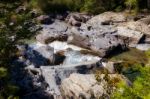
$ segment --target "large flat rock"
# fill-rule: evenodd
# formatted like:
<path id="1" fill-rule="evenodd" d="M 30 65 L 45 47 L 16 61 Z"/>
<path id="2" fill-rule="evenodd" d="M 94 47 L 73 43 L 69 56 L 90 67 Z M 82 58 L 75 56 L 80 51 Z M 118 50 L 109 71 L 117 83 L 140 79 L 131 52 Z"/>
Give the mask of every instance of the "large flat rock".
<path id="1" fill-rule="evenodd" d="M 118 23 L 125 22 L 127 18 L 124 13 L 109 12 L 105 12 L 103 13 L 93 17 L 92 19 L 87 22 L 87 24 L 89 24 L 93 26 L 99 25 L 103 25 L 101 24 L 106 25 L 104 24 L 109 25 L 114 23 Z"/>
<path id="2" fill-rule="evenodd" d="M 114 26 L 110 25 L 105 26 L 103 25 L 98 25 L 95 27 L 91 26 L 93 25 L 81 24 L 83 25 L 79 28 L 73 28 L 71 29 L 72 33 L 79 36 L 80 37 L 79 41 L 78 39 L 75 39 L 76 37 L 73 38 L 71 42 L 72 43 L 85 48 L 92 50 L 93 52 L 97 52 L 99 55 L 100 56 L 105 56 L 107 55 L 116 48 L 118 47 L 118 48 L 122 49 L 124 45 L 124 43 L 122 39 L 118 38 L 117 34 L 117 30 Z"/>

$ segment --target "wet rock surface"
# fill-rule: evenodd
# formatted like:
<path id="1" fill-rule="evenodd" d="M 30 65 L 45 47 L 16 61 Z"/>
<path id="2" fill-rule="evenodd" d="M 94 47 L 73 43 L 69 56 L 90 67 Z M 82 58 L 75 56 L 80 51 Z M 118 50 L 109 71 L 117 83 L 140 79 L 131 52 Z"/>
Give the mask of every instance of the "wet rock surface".
<path id="1" fill-rule="evenodd" d="M 149 27 L 147 23 L 145 23 L 145 19 L 141 19 L 137 21 L 132 22 L 128 22 L 127 17 L 121 13 L 107 12 L 96 16 L 92 18 L 90 15 L 76 13 L 70 14 L 65 18 L 62 16 L 55 17 L 55 19 L 50 16 L 44 15 L 37 18 L 42 24 L 39 26 L 42 28 L 36 36 L 36 41 L 33 43 L 25 45 L 18 45 L 19 55 L 18 59 L 13 62 L 14 65 L 17 64 L 18 68 L 15 68 L 13 72 L 14 82 L 23 88 L 22 99 L 63 99 L 70 98 L 77 99 L 82 98 L 89 99 L 93 96 L 94 97 L 100 97 L 104 95 L 108 89 L 103 86 L 108 85 L 104 79 L 102 74 L 102 79 L 99 84 L 96 79 L 93 73 L 94 70 L 100 69 L 100 70 L 105 68 L 109 73 L 110 77 L 114 78 L 115 72 L 114 62 L 103 62 L 103 58 L 113 53 L 124 51 L 127 47 L 134 47 L 143 51 L 150 49 L 149 36 Z M 120 79 L 125 80 L 125 78 L 121 75 L 117 75 Z M 142 25 L 145 28 L 141 28 Z"/>

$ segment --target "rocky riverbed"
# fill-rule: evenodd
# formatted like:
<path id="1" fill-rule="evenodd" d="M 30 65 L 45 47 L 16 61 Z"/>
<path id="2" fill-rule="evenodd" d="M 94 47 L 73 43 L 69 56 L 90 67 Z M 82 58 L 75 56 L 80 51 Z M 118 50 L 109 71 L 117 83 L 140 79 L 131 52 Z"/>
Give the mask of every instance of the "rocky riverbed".
<path id="1" fill-rule="evenodd" d="M 47 15 L 42 15 L 36 18 L 37 21 L 41 23 L 39 27 L 43 27 L 35 37 L 36 40 L 34 42 L 23 45 L 17 45 L 18 49 L 19 56 L 17 60 L 15 60 L 13 64 L 17 64 L 18 68 L 14 69 L 13 73 L 14 81 L 16 84 L 22 87 L 22 98 L 25 99 L 75 99 L 90 99 L 93 97 L 100 97 L 104 96 L 108 98 L 106 85 L 108 85 L 107 80 L 105 80 L 105 75 L 103 72 L 100 77 L 101 81 L 99 83 L 96 79 L 96 74 L 93 70 L 98 70 L 103 71 L 105 68 L 108 72 L 109 80 L 116 78 L 126 82 L 129 86 L 131 83 L 127 78 L 120 74 L 116 74 L 116 70 L 114 66 L 114 62 L 103 60 L 107 57 L 118 54 L 125 51 L 130 48 L 134 48 L 143 51 L 150 49 L 150 23 L 145 20 L 150 20 L 150 16 L 146 16 L 135 21 L 134 19 L 123 13 L 106 12 L 96 16 L 80 13 L 71 13 L 66 17 L 64 16 L 54 17 Z"/>

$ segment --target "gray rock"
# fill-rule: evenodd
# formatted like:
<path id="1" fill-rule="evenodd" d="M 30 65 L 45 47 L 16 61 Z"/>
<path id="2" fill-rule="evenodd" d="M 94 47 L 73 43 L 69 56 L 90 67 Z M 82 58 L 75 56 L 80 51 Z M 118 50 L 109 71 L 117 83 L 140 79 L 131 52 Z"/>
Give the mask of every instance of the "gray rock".
<path id="1" fill-rule="evenodd" d="M 150 49 L 150 44 L 139 44 L 135 47 L 138 49 L 144 51 L 146 51 Z"/>
<path id="2" fill-rule="evenodd" d="M 30 63 L 37 67 L 41 66 L 42 65 L 52 65 L 54 63 L 55 57 L 54 53 L 54 49 L 48 46 L 44 46 L 38 47 L 33 44 L 34 45 L 30 45 L 29 48 L 28 46 L 25 52 L 25 56 L 24 54 L 26 60 L 29 60 Z"/>
<path id="3" fill-rule="evenodd" d="M 87 99 L 96 98 L 100 98 L 104 95 L 107 95 L 107 90 L 113 90 L 113 87 L 112 89 L 108 89 L 105 87 L 109 85 L 108 84 L 106 80 L 105 81 L 104 76 L 106 75 L 102 74 L 100 76 L 101 81 L 98 84 L 98 81 L 96 79 L 94 74 L 78 74 L 74 73 L 76 74 L 71 74 L 69 77 L 62 81 L 61 88 L 62 94 L 64 97 L 65 98 L 69 98 L 73 97 L 74 99 L 78 99 L 82 98 Z M 122 80 L 123 81 L 127 81 L 120 75 L 115 74 L 111 74 L 109 75 L 108 75 L 110 79 L 109 80 L 117 78 L 118 79 Z"/>
<path id="4" fill-rule="evenodd" d="M 62 82 L 65 78 L 69 77 L 70 74 L 75 73 L 80 73 L 85 74 L 90 72 L 91 70 L 92 72 L 92 68 L 96 68 L 100 66 L 101 66 L 100 61 L 94 61 L 90 62 L 84 62 L 76 64 L 65 65 L 61 65 L 48 67 L 42 66 L 40 67 L 42 74 L 42 75 L 47 83 L 49 87 L 48 86 L 47 90 L 49 93 L 54 95 L 54 97 L 61 97 L 61 93 L 60 88 L 59 88 Z"/>
<path id="5" fill-rule="evenodd" d="M 143 23 L 145 24 L 148 25 L 150 24 L 150 16 L 146 16 L 148 17 L 143 18 L 137 21 Z"/>
<path id="6" fill-rule="evenodd" d="M 124 42 L 128 42 L 129 47 L 130 46 L 138 44 L 142 38 L 143 38 L 144 34 L 138 31 L 129 29 L 129 28 L 121 26 L 117 27 L 118 30 L 118 32 L 117 32 L 119 36 L 123 37 L 126 41 Z"/>
<path id="7" fill-rule="evenodd" d="M 95 25 L 93 26 L 100 25 L 109 25 L 115 23 L 125 22 L 126 20 L 126 15 L 125 17 L 124 13 L 120 13 L 110 12 L 106 12 L 104 13 L 103 13 L 94 17 L 87 22 L 87 24 L 90 24 L 91 26 Z"/>
<path id="8" fill-rule="evenodd" d="M 67 16 L 66 21 L 67 23 L 73 26 L 81 26 L 81 23 L 84 23 L 90 19 L 92 17 L 90 15 L 82 13 L 71 13 Z"/>
<path id="9" fill-rule="evenodd" d="M 76 45 L 84 48 L 89 49 L 96 53 L 97 53 L 101 56 L 104 56 L 108 54 L 116 48 L 118 48 L 117 47 L 122 49 L 124 46 L 124 41 L 117 36 L 115 35 L 119 35 L 117 33 L 117 29 L 112 25 L 103 25 L 96 23 L 92 23 L 91 18 L 86 24 L 82 24 L 80 28 L 72 27 L 71 29 L 64 23 L 60 21 L 57 21 L 50 25 L 43 25 L 43 29 L 41 32 L 41 34 L 37 35 L 36 38 L 39 42 L 46 44 L 53 42 L 55 40 L 63 41 L 67 41 L 68 43 Z M 126 18 L 122 16 L 123 18 L 118 21 L 125 21 L 122 19 Z M 94 18 L 94 19 L 98 21 L 99 17 Z M 114 16 L 113 14 L 113 17 L 117 15 L 117 13 L 116 12 Z M 114 20 L 116 20 L 115 18 Z"/>
<path id="10" fill-rule="evenodd" d="M 39 53 L 45 58 L 49 60 L 49 63 L 53 64 L 55 59 L 54 50 L 54 48 L 47 46 L 44 46 L 40 47 L 37 49 L 34 50 L 37 51 Z"/>
<path id="11" fill-rule="evenodd" d="M 150 36 L 148 36 L 146 35 L 144 42 L 150 44 Z"/>
<path id="12" fill-rule="evenodd" d="M 94 27 L 86 24 L 81 24 L 83 25 L 79 28 L 72 28 L 71 32 L 79 36 L 80 36 L 79 40 L 72 40 L 77 42 L 73 43 L 78 45 L 82 46 L 81 45 L 85 48 L 89 49 L 97 53 L 99 53 L 100 56 L 104 56 L 108 54 L 114 49 L 117 47 L 125 46 L 124 45 L 124 44 L 122 40 L 116 36 L 117 34 L 117 30 L 112 26 L 95 25 Z M 80 39 L 81 38 L 83 39 Z"/>
<path id="13" fill-rule="evenodd" d="M 78 99 L 83 98 L 88 99 L 92 98 L 92 94 L 98 98 L 98 97 L 102 96 L 102 94 L 106 93 L 106 91 L 103 86 L 106 84 L 103 83 L 100 85 L 99 86 L 96 80 L 94 75 L 89 75 L 75 74 L 71 74 L 70 77 L 64 80 L 63 81 L 61 87 L 62 92 L 64 96 L 64 97 L 68 98 L 67 97 L 71 98 L 72 96 L 74 99 Z"/>
<path id="14" fill-rule="evenodd" d="M 52 22 L 51 18 L 47 15 L 40 15 L 40 16 L 36 18 L 38 22 L 40 22 L 42 24 L 51 24 Z"/>
<path id="15" fill-rule="evenodd" d="M 53 24 L 49 25 L 42 25 L 43 29 L 39 32 L 41 33 L 36 36 L 36 40 L 44 44 L 47 44 L 53 42 L 54 40 L 67 41 L 68 35 L 68 28 L 67 24 L 66 24 L 63 22 L 59 21 L 55 21 Z"/>
<path id="16" fill-rule="evenodd" d="M 116 72 L 114 66 L 115 66 L 115 62 L 109 62 L 111 61 L 107 62 L 102 62 L 104 68 L 108 70 L 109 73 L 115 73 Z"/>
<path id="17" fill-rule="evenodd" d="M 150 27 L 148 25 L 138 21 L 136 22 L 130 22 L 126 23 L 126 26 L 131 29 L 137 31 L 139 31 L 147 35 L 150 35 Z"/>
<path id="18" fill-rule="evenodd" d="M 77 33 L 75 34 L 74 32 L 73 34 L 69 36 L 67 42 L 68 44 L 72 44 L 83 48 L 89 49 L 90 48 L 90 44 L 88 40 L 88 38 L 81 36 L 80 37 Z"/>

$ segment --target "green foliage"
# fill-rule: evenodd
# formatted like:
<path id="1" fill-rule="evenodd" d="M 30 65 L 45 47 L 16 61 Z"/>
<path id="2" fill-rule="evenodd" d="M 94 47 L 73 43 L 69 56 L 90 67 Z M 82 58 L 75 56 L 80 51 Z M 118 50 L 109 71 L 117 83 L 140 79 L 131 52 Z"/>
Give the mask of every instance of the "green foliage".
<path id="1" fill-rule="evenodd" d="M 34 7 L 38 7 L 45 12 L 49 13 L 52 12 L 63 12 L 67 10 L 74 11 L 79 11 L 80 9 L 83 5 L 84 4 L 83 0 L 30 0 L 33 2 L 30 2 L 30 4 L 36 6 Z"/>
<path id="2" fill-rule="evenodd" d="M 11 62 L 12 58 L 16 56 L 16 45 L 20 39 L 30 38 L 35 33 L 31 33 L 28 29 L 28 26 L 23 23 L 27 22 L 31 22 L 32 19 L 30 14 L 29 13 L 30 10 L 28 10 L 22 13 L 18 14 L 16 12 L 16 8 L 17 8 L 21 5 L 22 5 L 20 1 L 19 3 L 19 0 L 14 1 L 13 3 L 8 1 L 0 1 L 0 99 L 18 99 L 18 97 L 15 97 L 17 92 L 18 92 L 19 88 L 16 86 L 12 84 L 11 79 L 14 79 L 10 77 L 11 73 L 11 68 L 12 70 Z M 14 36 L 14 40 L 13 40 L 10 38 Z M 13 23 L 13 25 L 10 25 L 10 23 Z"/>
<path id="3" fill-rule="evenodd" d="M 0 67 L 0 78 L 7 76 L 7 69 L 2 67 Z"/>
<path id="4" fill-rule="evenodd" d="M 146 55 L 149 59 L 150 57 L 150 48 L 149 50 L 145 52 Z"/>
<path id="5" fill-rule="evenodd" d="M 145 52 L 138 50 L 134 48 L 130 48 L 129 50 L 114 56 L 110 57 L 109 60 L 112 61 L 121 61 L 125 63 L 124 66 L 127 66 L 131 64 L 131 65 L 136 64 L 145 64 L 143 65 L 147 64 L 148 61 L 147 56 L 145 53 Z"/>
<path id="6" fill-rule="evenodd" d="M 134 13 L 137 13 L 139 9 L 139 0 L 126 0 L 125 4 L 131 12 L 132 9 Z"/>
<path id="7" fill-rule="evenodd" d="M 99 0 L 85 0 L 84 6 L 81 8 L 81 12 L 82 11 L 90 13 L 97 14 L 105 11 L 105 9 L 103 6 L 102 7 L 100 2 L 98 3 Z"/>
<path id="8" fill-rule="evenodd" d="M 142 8 L 146 8 L 147 4 L 147 2 L 146 1 L 138 0 L 107 0 L 107 3 L 106 0 L 30 0 L 28 5 L 32 8 L 40 9 L 42 11 L 47 13 L 54 12 L 63 12 L 68 10 L 71 11 L 78 11 L 91 13 L 96 14 L 98 14 L 102 12 L 110 10 L 117 11 L 121 11 L 126 8 L 130 9 L 129 10 L 134 12 L 135 14 L 138 11 L 142 4 Z M 144 6 L 146 7 L 143 7 Z"/>
<path id="9" fill-rule="evenodd" d="M 107 2 L 104 0 L 30 0 L 29 5 L 31 7 L 35 8 L 40 9 L 45 12 L 47 13 L 54 12 L 63 12 L 67 10 L 72 11 L 78 11 L 91 13 L 96 14 L 109 10 L 113 10 L 117 9 L 117 11 L 119 11 L 124 7 L 122 7 L 124 4 L 124 0 L 107 0 Z"/>
<path id="10" fill-rule="evenodd" d="M 112 99 L 149 99 L 150 95 L 150 82 L 149 84 L 150 80 L 150 67 L 141 67 L 138 69 L 140 72 L 140 74 L 133 83 L 133 85 L 131 86 L 127 86 L 126 84 L 122 83 L 119 84 L 117 89 L 115 93 L 112 94 Z"/>

